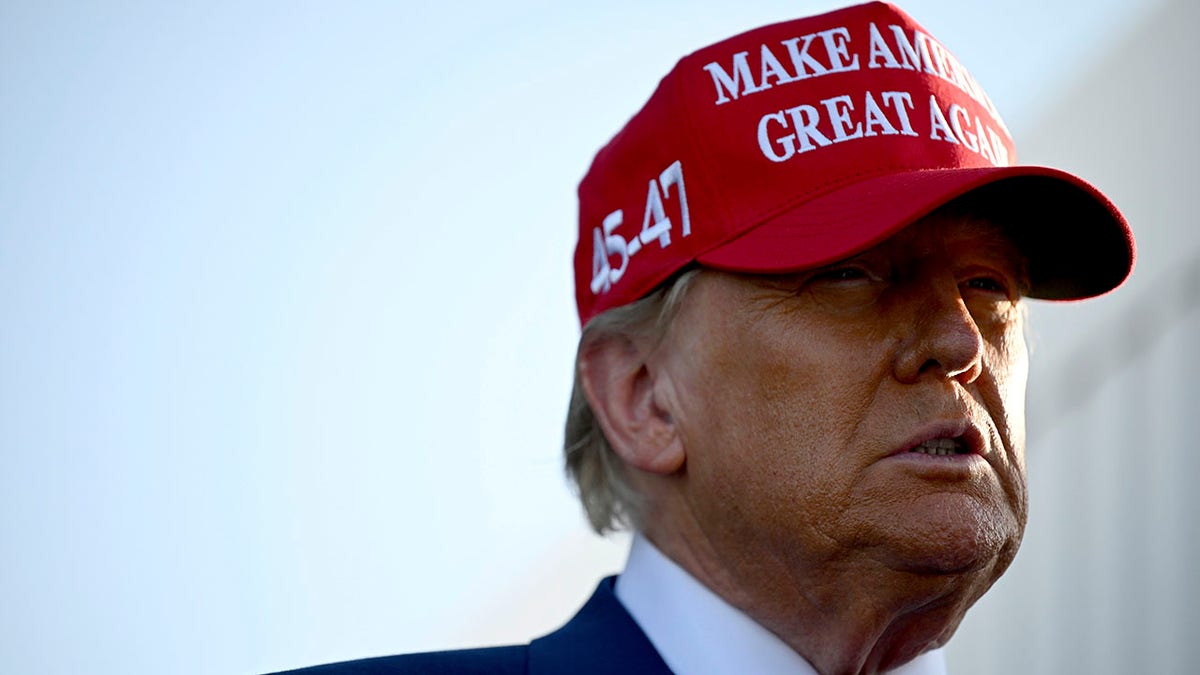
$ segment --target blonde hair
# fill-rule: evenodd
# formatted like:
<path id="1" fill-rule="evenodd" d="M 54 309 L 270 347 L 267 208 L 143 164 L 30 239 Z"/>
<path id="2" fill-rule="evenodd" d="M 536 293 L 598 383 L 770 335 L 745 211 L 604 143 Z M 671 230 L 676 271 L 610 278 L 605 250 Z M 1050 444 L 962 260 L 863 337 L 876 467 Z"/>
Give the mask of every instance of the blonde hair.
<path id="1" fill-rule="evenodd" d="M 609 310 L 593 318 L 582 330 L 575 362 L 574 382 L 565 426 L 564 453 L 566 473 L 575 485 L 580 500 L 592 528 L 599 534 L 639 525 L 641 497 L 628 480 L 625 465 L 615 452 L 598 424 L 581 385 L 581 359 L 585 346 L 605 336 L 625 335 L 653 345 L 663 338 L 699 269 L 692 268 L 659 286 L 647 296 L 630 304 Z"/>

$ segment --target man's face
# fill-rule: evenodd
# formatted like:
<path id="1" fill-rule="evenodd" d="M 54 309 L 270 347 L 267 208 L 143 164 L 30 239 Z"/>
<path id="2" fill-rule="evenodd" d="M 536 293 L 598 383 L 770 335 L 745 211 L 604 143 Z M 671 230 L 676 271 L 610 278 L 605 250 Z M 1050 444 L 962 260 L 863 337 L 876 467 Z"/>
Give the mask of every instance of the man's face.
<path id="1" fill-rule="evenodd" d="M 799 569 L 858 561 L 921 574 L 979 572 L 994 581 L 1012 559 L 1023 532 L 1027 509 L 1023 451 L 1027 356 L 1020 299 L 1023 260 L 995 225 L 935 214 L 858 256 L 817 270 L 772 277 L 705 272 L 697 279 L 651 366 L 670 374 L 671 414 L 686 453 L 684 498 L 691 516 L 729 569 Z"/>

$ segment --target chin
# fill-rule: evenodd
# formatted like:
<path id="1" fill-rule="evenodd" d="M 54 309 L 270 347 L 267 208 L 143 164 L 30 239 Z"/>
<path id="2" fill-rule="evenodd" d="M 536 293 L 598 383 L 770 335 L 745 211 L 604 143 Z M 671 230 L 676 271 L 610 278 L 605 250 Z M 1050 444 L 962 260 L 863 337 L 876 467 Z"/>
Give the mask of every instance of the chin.
<path id="1" fill-rule="evenodd" d="M 991 546 L 973 545 L 968 542 L 960 542 L 953 545 L 919 547 L 918 550 L 898 551 L 894 559 L 893 568 L 898 570 L 921 575 L 963 575 L 995 568 L 997 563 L 1001 562 L 1000 550 Z"/>
<path id="2" fill-rule="evenodd" d="M 909 527 L 894 527 L 886 538 L 890 568 L 922 575 L 959 575 L 979 572 L 991 577 L 989 584 L 1001 575 L 1011 562 L 1019 546 L 1023 528 L 1012 513 L 992 508 L 983 508 L 977 503 L 970 505 L 955 503 L 934 510 L 922 509 L 921 519 L 908 520 Z"/>

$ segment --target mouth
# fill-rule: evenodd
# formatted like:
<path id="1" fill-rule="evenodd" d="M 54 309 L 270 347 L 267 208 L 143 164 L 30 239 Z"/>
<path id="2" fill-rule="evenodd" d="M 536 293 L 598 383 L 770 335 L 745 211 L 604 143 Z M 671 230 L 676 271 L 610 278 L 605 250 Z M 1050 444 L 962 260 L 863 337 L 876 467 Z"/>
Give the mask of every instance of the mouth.
<path id="1" fill-rule="evenodd" d="M 907 452 L 937 456 L 945 456 L 973 454 L 965 440 L 960 436 L 952 438 L 935 438 L 924 441 L 912 448 Z"/>
<path id="2" fill-rule="evenodd" d="M 887 458 L 889 465 L 899 467 L 904 471 L 922 479 L 943 482 L 951 482 L 980 479 L 987 471 L 989 451 L 982 428 L 966 418 L 931 424 L 925 427 L 896 448 Z"/>
<path id="3" fill-rule="evenodd" d="M 985 454 L 985 438 L 981 428 L 966 419 L 930 425 L 923 429 L 897 448 L 892 454 L 904 456 L 919 455 L 934 457 L 949 457 L 979 455 Z"/>

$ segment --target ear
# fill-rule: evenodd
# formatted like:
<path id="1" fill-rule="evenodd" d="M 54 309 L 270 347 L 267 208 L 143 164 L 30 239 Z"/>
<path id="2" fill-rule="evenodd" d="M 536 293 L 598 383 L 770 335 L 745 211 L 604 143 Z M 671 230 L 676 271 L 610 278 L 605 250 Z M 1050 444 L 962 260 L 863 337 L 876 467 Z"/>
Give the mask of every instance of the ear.
<path id="1" fill-rule="evenodd" d="M 656 378 L 665 378 L 667 374 L 649 368 L 645 352 L 627 335 L 609 334 L 595 339 L 584 346 L 580 360 L 580 377 L 585 395 L 602 430 L 612 447 L 625 463 L 642 471 L 665 475 L 679 470 L 684 464 L 685 454 L 673 417 L 655 394 L 664 383 Z"/>

